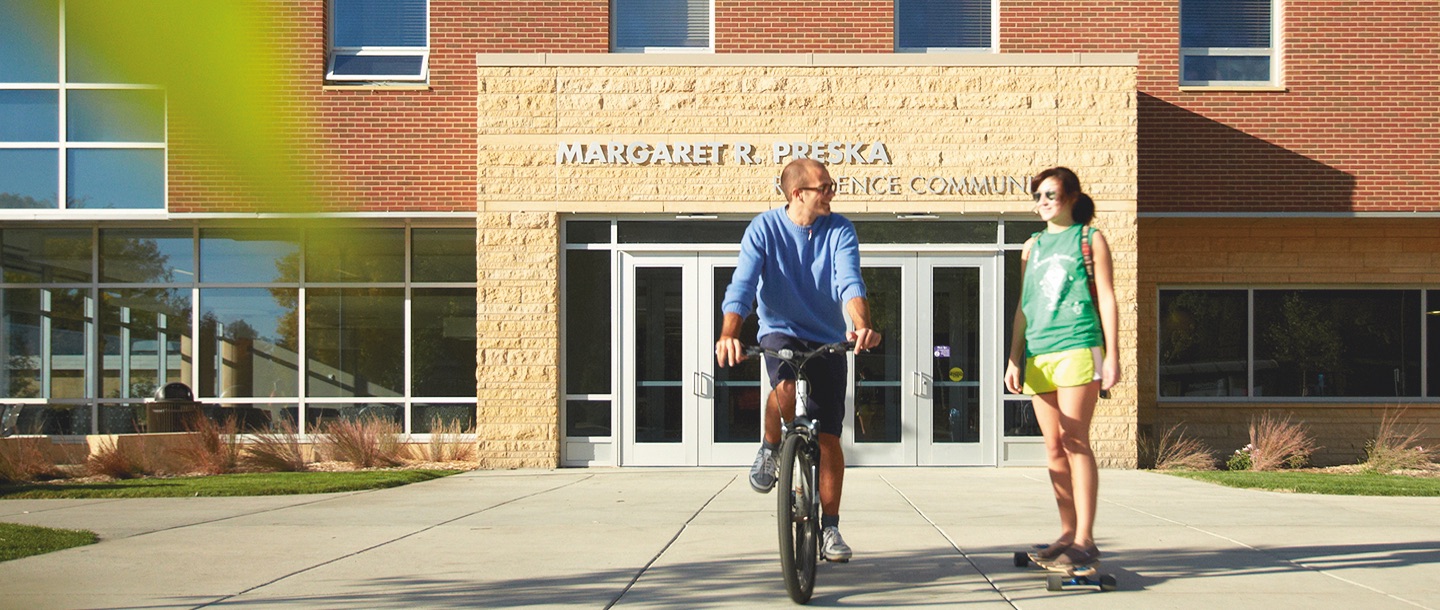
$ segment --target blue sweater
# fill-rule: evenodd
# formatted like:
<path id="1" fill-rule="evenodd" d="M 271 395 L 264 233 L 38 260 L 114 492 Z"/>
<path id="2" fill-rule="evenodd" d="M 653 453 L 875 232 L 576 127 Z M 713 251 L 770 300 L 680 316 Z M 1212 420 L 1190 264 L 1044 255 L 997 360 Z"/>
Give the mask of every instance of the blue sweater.
<path id="1" fill-rule="evenodd" d="M 839 214 L 818 217 L 809 229 L 795 225 L 782 206 L 756 216 L 747 228 L 742 241 L 738 264 L 726 292 L 722 307 L 724 312 L 747 316 L 758 292 L 759 337 L 778 332 L 809 341 L 827 343 L 845 340 L 844 304 L 853 298 L 866 296 L 866 289 L 861 276 L 858 243 L 853 223 Z"/>

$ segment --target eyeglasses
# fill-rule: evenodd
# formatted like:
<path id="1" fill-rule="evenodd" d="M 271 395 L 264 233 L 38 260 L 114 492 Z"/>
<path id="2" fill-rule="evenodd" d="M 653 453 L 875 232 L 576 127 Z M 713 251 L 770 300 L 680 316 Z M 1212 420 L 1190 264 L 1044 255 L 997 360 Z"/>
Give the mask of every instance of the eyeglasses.
<path id="1" fill-rule="evenodd" d="M 834 195 L 837 191 L 837 184 L 834 182 L 827 182 L 815 187 L 798 187 L 797 190 L 804 191 L 813 191 L 823 195 Z"/>
<path id="2" fill-rule="evenodd" d="M 1042 194 L 1044 198 L 1048 200 L 1056 200 L 1058 193 L 1052 190 L 1053 191 L 1044 191 L 1043 193 L 1038 191 L 1032 194 L 1032 198 L 1036 203 L 1042 200 Z"/>

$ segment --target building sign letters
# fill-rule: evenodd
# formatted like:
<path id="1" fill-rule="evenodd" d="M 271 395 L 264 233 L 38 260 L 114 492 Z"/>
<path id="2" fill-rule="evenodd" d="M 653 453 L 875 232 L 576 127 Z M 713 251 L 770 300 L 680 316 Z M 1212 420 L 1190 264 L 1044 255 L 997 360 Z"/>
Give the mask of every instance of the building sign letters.
<path id="1" fill-rule="evenodd" d="M 767 151 L 749 143 L 695 142 L 660 143 L 638 142 L 562 142 L 557 145 L 555 160 L 557 164 L 654 166 L 659 165 L 723 165 L 729 163 L 740 165 L 785 164 L 795 159 L 810 158 L 832 166 L 849 165 L 890 165 L 892 161 L 884 142 L 773 142 Z M 1028 193 L 1029 178 L 1012 176 L 856 176 L 843 174 L 834 176 L 840 193 L 852 195 L 1022 195 Z M 775 192 L 781 193 L 778 175 L 775 179 Z"/>

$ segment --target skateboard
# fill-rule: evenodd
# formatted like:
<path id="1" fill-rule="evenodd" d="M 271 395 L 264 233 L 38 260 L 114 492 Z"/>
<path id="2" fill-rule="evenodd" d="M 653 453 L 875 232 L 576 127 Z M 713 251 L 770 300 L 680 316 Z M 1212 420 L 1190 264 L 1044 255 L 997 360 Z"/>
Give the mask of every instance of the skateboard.
<path id="1" fill-rule="evenodd" d="M 1014 552 L 1013 562 L 1016 567 L 1027 567 L 1033 564 L 1047 569 L 1047 591 L 1061 591 L 1078 587 L 1093 587 L 1102 592 L 1115 590 L 1117 586 L 1117 580 L 1113 574 L 1099 574 L 1098 569 L 1099 563 L 1076 567 L 1062 571 L 1058 571 L 1045 563 L 1035 561 L 1031 556 L 1032 551 L 1026 552 Z M 1044 548 L 1043 544 L 1036 548 Z"/>

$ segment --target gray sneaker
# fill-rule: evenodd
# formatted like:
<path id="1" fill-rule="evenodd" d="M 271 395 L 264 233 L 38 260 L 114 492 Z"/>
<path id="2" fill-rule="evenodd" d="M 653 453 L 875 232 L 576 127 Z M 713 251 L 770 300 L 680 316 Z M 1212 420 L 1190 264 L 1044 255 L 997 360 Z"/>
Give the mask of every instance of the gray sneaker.
<path id="1" fill-rule="evenodd" d="M 749 483 L 755 491 L 761 493 L 768 493 L 774 488 L 778 471 L 778 465 L 774 451 L 762 445 L 756 456 L 749 475 Z"/>
<path id="2" fill-rule="evenodd" d="M 849 561 L 852 555 L 852 550 L 845 542 L 836 525 L 823 528 L 822 535 L 822 555 L 826 561 L 845 563 Z"/>

